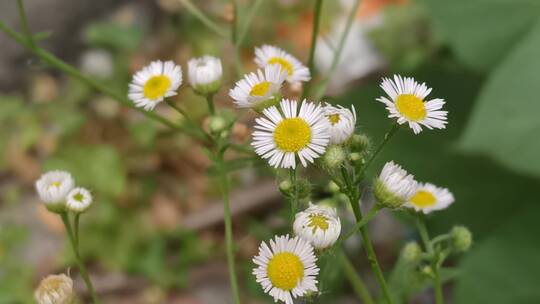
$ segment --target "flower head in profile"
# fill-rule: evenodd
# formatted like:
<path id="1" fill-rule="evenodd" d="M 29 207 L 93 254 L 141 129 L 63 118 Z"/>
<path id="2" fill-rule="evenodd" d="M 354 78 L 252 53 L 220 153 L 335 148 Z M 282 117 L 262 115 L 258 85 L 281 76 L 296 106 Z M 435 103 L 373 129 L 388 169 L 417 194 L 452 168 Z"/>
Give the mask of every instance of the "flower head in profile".
<path id="1" fill-rule="evenodd" d="M 66 198 L 67 194 L 72 190 L 75 184 L 74 180 L 70 173 L 65 171 L 55 170 L 44 173 L 36 182 L 35 187 L 37 192 L 41 200 L 49 210 L 57 212 L 65 210 Z"/>
<path id="2" fill-rule="evenodd" d="M 316 264 L 317 259 L 314 253 L 314 249 L 307 241 L 297 237 L 291 238 L 287 235 L 284 236 L 277 236 L 269 242 L 270 247 L 263 241 L 259 248 L 259 254 L 253 258 L 253 262 L 258 266 L 252 271 L 256 277 L 256 281 L 262 286 L 264 291 L 273 297 L 275 302 L 281 301 L 287 304 L 293 304 L 293 298 L 301 297 L 310 291 L 317 292 L 317 282 L 316 277 L 319 273 L 319 269 Z"/>
<path id="3" fill-rule="evenodd" d="M 329 141 L 328 128 L 328 120 L 324 117 L 324 113 L 321 106 L 305 100 L 299 106 L 297 102 L 283 99 L 280 104 L 280 110 L 275 106 L 271 106 L 263 111 L 263 117 L 257 118 L 252 143 L 256 153 L 268 161 L 271 166 L 277 168 L 296 168 L 296 156 L 305 168 L 308 162 L 312 163 L 317 158 L 324 153 Z"/>
<path id="4" fill-rule="evenodd" d="M 176 92 L 182 82 L 182 72 L 181 67 L 170 61 L 163 62 L 158 60 L 151 63 L 136 73 L 134 75 L 132 81 L 129 85 L 129 90 L 128 95 L 129 99 L 133 101 L 137 107 L 141 107 L 148 111 L 154 109 L 157 104 L 166 98 L 176 95 Z"/>
<path id="5" fill-rule="evenodd" d="M 348 140 L 354 133 L 355 128 L 356 124 L 356 114 L 355 110 L 354 105 L 349 109 L 345 108 L 341 106 L 333 106 L 327 103 L 324 108 L 325 116 L 328 120 L 330 124 L 329 128 L 330 138 L 330 143 L 335 144 L 341 144 Z"/>
<path id="6" fill-rule="evenodd" d="M 312 244 L 315 249 L 324 249 L 333 245 L 339 237 L 341 230 L 341 223 L 335 209 L 328 206 L 316 205 L 310 203 L 310 205 L 307 209 L 296 214 L 293 226 L 295 234 L 306 240 Z"/>
<path id="7" fill-rule="evenodd" d="M 73 283 L 72 279 L 67 276 L 63 274 L 58 275 L 50 275 L 41 281 L 38 287 L 35 291 L 34 296 L 35 299 L 38 304 L 68 304 L 72 303 L 75 297 L 73 291 Z"/>
<path id="8" fill-rule="evenodd" d="M 209 55 L 198 58 L 192 58 L 188 63 L 188 79 L 190 84 L 197 93 L 203 95 L 213 94 L 217 92 L 221 86 L 222 72 L 222 65 L 220 59 Z"/>
<path id="9" fill-rule="evenodd" d="M 429 183 L 422 183 L 417 186 L 416 190 L 404 206 L 415 210 L 427 214 L 433 211 L 438 210 L 444 209 L 454 202 L 454 196 L 448 189 L 439 187 Z"/>
<path id="10" fill-rule="evenodd" d="M 400 124 L 408 123 L 415 134 L 421 133 L 423 126 L 429 129 L 445 129 L 447 122 L 447 111 L 441 110 L 445 102 L 443 99 L 438 98 L 427 100 L 426 99 L 432 89 L 427 87 L 425 83 L 420 84 L 411 78 L 394 75 L 394 79 L 384 78 L 380 86 L 390 98 L 380 96 L 377 100 L 385 104 L 391 118 L 397 118 L 397 122 Z"/>
<path id="11" fill-rule="evenodd" d="M 311 78 L 309 69 L 305 66 L 297 59 L 283 50 L 277 47 L 268 45 L 262 45 L 264 46 L 255 48 L 255 63 L 262 68 L 268 65 L 279 65 L 287 74 L 286 80 L 290 83 L 309 81 Z"/>
<path id="12" fill-rule="evenodd" d="M 68 193 L 66 201 L 66 205 L 67 209 L 76 213 L 82 213 L 86 211 L 91 205 L 93 200 L 91 193 L 87 189 L 80 187 L 78 187 L 73 189 Z"/>
<path id="13" fill-rule="evenodd" d="M 381 206 L 389 208 L 398 208 L 410 199 L 415 192 L 417 187 L 417 183 L 414 178 L 414 176 L 408 173 L 398 165 L 392 161 L 385 164 L 379 176 L 375 181 L 374 195 Z"/>
<path id="14" fill-rule="evenodd" d="M 264 70 L 259 69 L 256 73 L 250 73 L 243 76 L 245 77 L 236 83 L 234 88 L 229 91 L 230 98 L 233 98 L 235 104 L 241 108 L 253 108 L 256 110 L 261 110 L 271 105 L 273 105 L 279 102 L 279 92 L 287 74 L 279 65 L 271 65 L 264 67 Z"/>

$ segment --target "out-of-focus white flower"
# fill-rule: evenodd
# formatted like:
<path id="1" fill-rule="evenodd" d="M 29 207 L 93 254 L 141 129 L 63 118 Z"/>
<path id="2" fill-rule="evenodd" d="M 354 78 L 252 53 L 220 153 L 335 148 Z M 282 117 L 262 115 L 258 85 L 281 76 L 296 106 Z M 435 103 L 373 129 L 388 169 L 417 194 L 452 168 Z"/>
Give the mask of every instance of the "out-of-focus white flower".
<path id="1" fill-rule="evenodd" d="M 198 58 L 194 58 L 188 61 L 188 79 L 190 84 L 197 93 L 203 95 L 213 94 L 217 92 L 221 86 L 222 74 L 222 65 L 220 59 L 209 55 Z"/>
<path id="2" fill-rule="evenodd" d="M 134 102 L 137 107 L 141 107 L 148 111 L 153 110 L 157 104 L 166 98 L 176 95 L 176 92 L 182 82 L 182 72 L 181 67 L 170 61 L 163 62 L 158 60 L 151 63 L 138 72 L 134 74 L 132 81 L 129 85 L 128 97 Z"/>
<path id="3" fill-rule="evenodd" d="M 293 226 L 295 234 L 308 241 L 317 249 L 324 249 L 330 247 L 336 242 L 340 235 L 341 229 L 341 223 L 339 218 L 336 213 L 335 209 L 328 206 L 324 206 L 314 205 L 310 203 L 310 205 L 307 209 L 296 214 Z"/>
<path id="4" fill-rule="evenodd" d="M 319 273 L 319 269 L 316 264 L 317 259 L 314 253 L 314 249 L 307 241 L 297 237 L 291 238 L 287 235 L 283 236 L 276 236 L 274 240 L 270 240 L 270 247 L 263 241 L 259 248 L 259 254 L 253 258 L 253 262 L 258 266 L 252 271 L 256 277 L 256 281 L 262 286 L 264 291 L 273 297 L 275 302 L 281 301 L 287 304 L 293 304 L 293 298 L 301 297 L 310 291 L 317 292 L 317 282 L 316 277 Z"/>
<path id="5" fill-rule="evenodd" d="M 112 76 L 113 72 L 113 60 L 112 56 L 108 51 L 101 49 L 92 49 L 83 53 L 81 59 L 81 70 L 86 74 L 101 78 L 107 78 Z"/>
<path id="6" fill-rule="evenodd" d="M 444 209 L 454 202 L 454 197 L 452 193 L 446 188 L 441 188 L 429 183 L 424 183 L 418 185 L 414 194 L 410 198 L 404 206 L 406 207 L 415 209 L 416 211 L 420 211 L 427 214 L 433 211 L 438 210 Z"/>
<path id="7" fill-rule="evenodd" d="M 75 184 L 73 178 L 69 172 L 56 170 L 44 173 L 35 183 L 36 190 L 41 200 L 50 211 L 59 212 L 65 210 L 66 200 L 67 195 L 73 188 Z"/>
<path id="8" fill-rule="evenodd" d="M 375 183 L 374 194 L 377 199 L 378 203 L 387 208 L 397 208 L 399 207 L 409 200 L 416 190 L 417 184 L 413 176 L 392 161 L 386 163 Z"/>
<path id="9" fill-rule="evenodd" d="M 72 211 L 76 213 L 82 213 L 86 211 L 92 204 L 93 200 L 91 193 L 86 189 L 81 187 L 78 187 L 73 189 L 68 193 L 66 201 L 66 205 L 67 209 Z"/>
<path id="10" fill-rule="evenodd" d="M 330 124 L 329 129 L 330 139 L 330 143 L 335 144 L 341 144 L 348 140 L 354 133 L 355 128 L 356 124 L 356 114 L 355 109 L 353 104 L 350 110 L 341 106 L 333 106 L 328 104 L 324 107 L 325 116 L 329 120 Z"/>
<path id="11" fill-rule="evenodd" d="M 268 160 L 270 166 L 277 168 L 295 168 L 297 155 L 304 167 L 306 167 L 308 162 L 312 163 L 317 158 L 324 153 L 329 141 L 328 127 L 329 123 L 325 117 L 321 106 L 311 102 L 304 100 L 299 107 L 297 102 L 283 99 L 280 104 L 280 110 L 275 106 L 271 106 L 263 111 L 263 116 L 256 119 L 255 131 L 253 133 L 253 140 L 252 145 L 255 149 L 256 153 L 263 158 Z"/>
<path id="12" fill-rule="evenodd" d="M 445 103 L 444 99 L 436 98 L 428 101 L 424 101 L 432 89 L 427 87 L 425 83 L 420 84 L 410 77 L 402 77 L 398 75 L 394 75 L 394 81 L 388 78 L 384 78 L 380 86 L 391 99 L 383 96 L 376 99 L 385 104 L 387 109 L 390 113 L 388 117 L 393 118 L 397 118 L 397 123 L 402 124 L 407 123 L 416 135 L 421 132 L 423 126 L 429 129 L 445 129 L 447 122 L 447 111 L 441 110 Z"/>
<path id="13" fill-rule="evenodd" d="M 311 77 L 309 69 L 293 56 L 278 47 L 268 45 L 264 45 L 259 48 L 255 48 L 255 62 L 259 67 L 263 68 L 267 66 L 276 64 L 281 66 L 282 70 L 287 71 L 287 76 L 286 80 L 290 83 L 303 82 L 309 81 Z"/>
<path id="14" fill-rule="evenodd" d="M 243 76 L 245 77 L 236 83 L 234 88 L 229 91 L 230 98 L 233 98 L 235 104 L 241 108 L 253 108 L 259 111 L 267 107 L 278 103 L 280 99 L 279 92 L 284 81 L 287 76 L 286 71 L 282 70 L 281 65 L 268 65 L 263 70 L 259 69 L 256 73 L 250 73 Z"/>
<path id="15" fill-rule="evenodd" d="M 58 275 L 50 275 L 41 281 L 38 287 L 35 291 L 34 296 L 35 299 L 38 304 L 71 304 L 74 299 L 73 287 L 73 283 L 72 279 L 67 276 L 63 274 Z"/>

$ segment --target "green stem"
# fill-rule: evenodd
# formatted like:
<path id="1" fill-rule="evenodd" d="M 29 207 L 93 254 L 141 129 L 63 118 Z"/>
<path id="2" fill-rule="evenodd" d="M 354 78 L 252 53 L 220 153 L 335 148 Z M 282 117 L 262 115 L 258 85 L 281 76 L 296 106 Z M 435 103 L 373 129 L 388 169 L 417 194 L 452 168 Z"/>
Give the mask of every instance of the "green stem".
<path id="1" fill-rule="evenodd" d="M 394 135 L 396 133 L 400 126 L 399 124 L 395 123 L 385 135 L 383 141 L 377 146 L 376 150 L 372 153 L 370 157 L 363 166 L 360 171 L 357 175 L 357 179 L 353 182 L 357 183 L 362 179 L 365 173 L 368 168 L 376 158 L 383 148 Z"/>
<path id="2" fill-rule="evenodd" d="M 74 219 L 74 234 L 75 244 L 78 249 L 79 246 L 79 227 L 80 217 L 80 213 L 76 213 Z"/>
<path id="3" fill-rule="evenodd" d="M 218 35 L 224 38 L 228 38 L 229 35 L 223 29 L 220 25 L 217 24 L 209 18 L 200 10 L 189 0 L 178 0 L 189 12 L 197 18 L 207 27 Z"/>
<path id="4" fill-rule="evenodd" d="M 355 0 L 347 19 L 345 29 L 340 38 L 340 40 L 332 61 L 331 66 L 324 79 L 318 87 L 314 97 L 315 100 L 319 100 L 324 94 L 329 83 L 330 79 L 332 79 L 333 74 L 335 71 L 340 60 L 343 49 L 351 28 L 356 16 L 360 2 L 360 0 Z"/>
<path id="5" fill-rule="evenodd" d="M 27 17 L 25 12 L 23 0 L 17 0 L 19 16 L 21 20 L 23 31 L 25 34 L 27 38 L 29 45 L 34 46 L 35 46 L 35 43 L 34 38 L 29 28 Z"/>
<path id="6" fill-rule="evenodd" d="M 296 166 L 295 169 L 290 169 L 289 171 L 291 183 L 293 187 L 294 191 L 293 195 L 291 199 L 291 223 L 294 221 L 296 213 L 298 209 L 298 188 L 297 181 Z"/>
<path id="7" fill-rule="evenodd" d="M 256 13 L 259 9 L 262 4 L 263 4 L 264 0 L 255 0 L 255 1 L 246 17 L 241 29 L 238 35 L 237 44 L 240 46 L 243 42 L 252 22 L 254 17 Z"/>
<path id="8" fill-rule="evenodd" d="M 416 225 L 420 235 L 422 241 L 429 255 L 432 260 L 432 267 L 434 274 L 434 278 L 433 276 L 435 294 L 436 304 L 444 304 L 444 299 L 442 289 L 442 285 L 440 277 L 440 264 L 438 260 L 440 258 L 436 254 L 433 246 L 433 242 L 430 241 L 429 235 L 425 224 L 423 214 L 417 214 L 416 219 Z"/>
<path id="9" fill-rule="evenodd" d="M 211 115 L 214 115 L 215 113 L 215 108 L 213 99 L 213 95 L 212 94 L 208 94 L 207 96 L 206 94 L 207 106 L 208 104 L 208 109 Z"/>
<path id="10" fill-rule="evenodd" d="M 232 42 L 234 49 L 234 58 L 237 77 L 240 77 L 243 73 L 243 69 L 241 60 L 240 55 L 240 42 L 238 34 L 238 25 L 239 21 L 238 6 L 237 0 L 232 0 L 233 10 L 233 22 L 231 26 L 232 28 L 231 42 Z"/>
<path id="11" fill-rule="evenodd" d="M 73 231 L 70 224 L 68 214 L 64 212 L 60 214 L 68 236 L 75 258 L 76 263 L 79 268 L 80 273 L 87 287 L 92 298 L 92 302 L 95 304 L 99 302 L 98 298 L 91 281 L 85 266 L 80 257 L 78 248 Z"/>
<path id="12" fill-rule="evenodd" d="M 356 271 L 354 267 L 346 255 L 340 250 L 338 255 L 344 271 L 347 278 L 353 289 L 358 296 L 362 301 L 363 304 L 374 304 L 373 300 L 368 289 L 363 281 Z"/>
<path id="13" fill-rule="evenodd" d="M 441 280 L 440 275 L 440 271 L 439 267 L 435 267 L 434 270 L 434 278 L 435 292 L 436 304 L 444 304 L 444 298 L 443 293 Z"/>
<path id="14" fill-rule="evenodd" d="M 232 231 L 232 220 L 229 199 L 229 181 L 227 175 L 226 169 L 223 162 L 224 161 L 221 154 L 217 156 L 217 162 L 216 166 L 218 166 L 219 174 L 220 186 L 222 194 L 224 207 L 225 239 L 226 237 L 226 252 L 230 279 L 231 289 L 233 295 L 234 303 L 239 304 L 240 300 L 235 266 L 234 247 Z"/>
<path id="15" fill-rule="evenodd" d="M 367 214 L 363 215 L 362 220 L 356 223 L 354 227 L 345 235 L 341 238 L 341 242 L 345 241 L 356 233 L 363 227 L 369 223 L 378 213 L 381 209 L 377 204 L 376 206 L 369 210 Z"/>
<path id="16" fill-rule="evenodd" d="M 186 122 L 189 126 L 189 128 L 183 128 L 186 130 L 193 130 L 189 133 L 196 134 L 198 135 L 195 137 L 211 142 L 212 140 L 211 136 L 200 127 L 198 123 L 197 123 L 192 119 L 190 117 L 187 112 L 174 103 L 171 99 L 167 98 L 164 99 L 166 103 L 180 114 L 182 115 Z"/>
<path id="17" fill-rule="evenodd" d="M 313 24 L 311 41 L 311 45 L 308 62 L 308 67 L 312 77 L 313 78 L 315 70 L 314 67 L 314 56 L 316 48 L 317 41 L 320 24 L 323 0 L 315 0 L 314 16 L 314 20 Z M 309 81 L 304 90 L 302 99 L 306 97 L 309 92 Z"/>

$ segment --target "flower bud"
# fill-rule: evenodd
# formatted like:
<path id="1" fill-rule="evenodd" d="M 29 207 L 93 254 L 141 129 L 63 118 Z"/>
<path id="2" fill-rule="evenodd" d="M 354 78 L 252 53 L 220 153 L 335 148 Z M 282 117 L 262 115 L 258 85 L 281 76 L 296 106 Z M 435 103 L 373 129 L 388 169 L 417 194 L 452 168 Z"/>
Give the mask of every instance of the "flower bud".
<path id="1" fill-rule="evenodd" d="M 351 149 L 355 152 L 362 153 L 366 154 L 364 153 L 368 152 L 371 147 L 371 142 L 369 138 L 365 135 L 361 134 L 355 134 L 351 137 L 350 141 Z"/>
<path id="2" fill-rule="evenodd" d="M 279 189 L 283 194 L 288 195 L 290 194 L 290 192 L 293 188 L 292 184 L 290 180 L 287 179 L 283 181 L 279 184 Z"/>
<path id="3" fill-rule="evenodd" d="M 336 169 L 340 168 L 343 163 L 345 160 L 345 153 L 342 147 L 338 145 L 329 145 L 331 146 L 327 147 L 326 151 L 322 158 L 324 168 L 329 169 L 329 170 Z"/>
<path id="4" fill-rule="evenodd" d="M 374 195 L 377 200 L 379 205 L 386 208 L 395 209 L 401 207 L 414 193 L 417 187 L 417 183 L 412 175 L 408 173 L 398 165 L 392 162 L 388 162 L 384 167 L 379 176 L 374 183 Z"/>
<path id="5" fill-rule="evenodd" d="M 404 246 L 402 250 L 401 255 L 404 261 L 408 263 L 414 264 L 419 262 L 420 260 L 422 251 L 419 245 L 415 242 L 409 242 Z"/>
<path id="6" fill-rule="evenodd" d="M 298 179 L 297 182 L 298 183 L 294 186 L 298 187 L 297 190 L 298 199 L 303 199 L 308 198 L 311 194 L 312 185 L 311 184 L 308 180 L 304 179 Z"/>
<path id="7" fill-rule="evenodd" d="M 84 213 L 91 205 L 93 200 L 92 196 L 88 190 L 84 188 L 78 187 L 72 190 L 68 193 L 66 201 L 66 205 L 67 209 L 73 212 L 78 213 Z"/>
<path id="8" fill-rule="evenodd" d="M 427 265 L 421 268 L 421 273 L 425 275 L 430 277 L 434 277 L 434 275 L 433 268 L 430 266 Z"/>
<path id="9" fill-rule="evenodd" d="M 215 94 L 221 86 L 222 76 L 222 65 L 220 59 L 212 56 L 202 56 L 204 57 L 190 59 L 188 63 L 188 79 L 192 87 L 197 94 L 205 96 Z"/>
<path id="10" fill-rule="evenodd" d="M 60 212 L 64 212 L 66 207 L 66 197 L 73 188 L 75 183 L 73 178 L 69 172 L 56 170 L 54 171 L 50 171 L 42 175 L 35 183 L 36 190 L 41 200 L 45 205 L 49 211 L 58 213 Z"/>
<path id="11" fill-rule="evenodd" d="M 334 181 L 330 181 L 327 186 L 328 191 L 332 193 L 338 193 L 340 192 L 340 188 L 339 185 L 337 185 Z"/>
<path id="12" fill-rule="evenodd" d="M 464 252 L 468 250 L 472 244 L 472 235 L 468 228 L 467 228 L 463 226 L 456 226 L 452 228 L 451 233 L 453 240 L 452 239 L 452 244 L 455 250 L 459 252 Z"/>
<path id="13" fill-rule="evenodd" d="M 220 116 L 215 115 L 211 117 L 209 123 L 209 128 L 212 133 L 219 133 L 225 129 L 227 124 L 226 119 Z"/>
<path id="14" fill-rule="evenodd" d="M 34 295 L 35 299 L 38 304 L 69 304 L 73 303 L 75 297 L 73 291 L 73 281 L 67 276 L 63 274 L 58 275 L 50 275 L 41 281 L 38 287 L 35 291 Z"/>

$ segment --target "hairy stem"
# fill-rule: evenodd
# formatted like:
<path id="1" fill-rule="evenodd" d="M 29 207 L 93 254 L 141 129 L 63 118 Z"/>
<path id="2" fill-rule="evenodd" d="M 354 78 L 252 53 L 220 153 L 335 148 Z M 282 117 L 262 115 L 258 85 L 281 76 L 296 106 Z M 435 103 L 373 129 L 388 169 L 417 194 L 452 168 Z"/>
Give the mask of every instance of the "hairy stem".
<path id="1" fill-rule="evenodd" d="M 346 255 L 341 250 L 338 254 L 341 263 L 346 276 L 353 289 L 357 295 L 362 301 L 363 304 L 375 304 L 368 289 L 363 281 Z"/>
<path id="2" fill-rule="evenodd" d="M 227 32 L 223 30 L 221 26 L 217 24 L 208 17 L 200 10 L 189 0 L 178 0 L 192 15 L 199 19 L 202 23 L 219 36 L 226 38 L 229 36 Z"/>
<path id="3" fill-rule="evenodd" d="M 314 58 L 320 23 L 322 7 L 323 0 L 316 0 L 315 3 L 314 14 L 314 18 L 312 31 L 311 44 L 308 62 L 308 68 L 313 78 L 314 74 Z M 309 92 L 309 81 L 304 90 L 303 95 L 304 99 Z"/>
<path id="4" fill-rule="evenodd" d="M 417 214 L 416 219 L 416 225 L 420 235 L 422 241 L 432 261 L 431 266 L 432 264 L 433 274 L 434 274 L 433 279 L 435 294 L 436 304 L 444 304 L 444 299 L 442 289 L 442 285 L 440 277 L 440 267 L 439 258 L 435 251 L 433 246 L 433 242 L 430 240 L 426 225 L 425 226 L 424 218 L 422 214 Z"/>
<path id="5" fill-rule="evenodd" d="M 232 0 L 233 10 L 233 21 L 231 26 L 232 28 L 231 42 L 232 42 L 234 49 L 234 58 L 237 77 L 241 76 L 243 73 L 243 69 L 241 60 L 240 55 L 240 42 L 238 32 L 238 28 L 239 22 L 238 5 L 237 0 Z"/>
<path id="6" fill-rule="evenodd" d="M 357 179 L 363 179 L 365 173 L 368 168 L 376 158 L 388 142 L 394 135 L 396 133 L 400 126 L 399 124 L 395 123 L 385 135 L 383 140 L 377 147 L 370 157 L 363 166 L 360 171 L 356 176 Z M 361 180 L 356 180 L 353 182 L 357 183 Z"/>
<path id="7" fill-rule="evenodd" d="M 246 16 L 241 29 L 240 29 L 237 40 L 237 44 L 240 46 L 243 42 L 247 33 L 250 28 L 250 26 L 256 13 L 264 2 L 264 0 L 255 0 L 255 1 L 250 10 Z"/>

